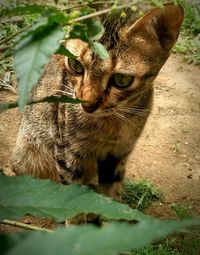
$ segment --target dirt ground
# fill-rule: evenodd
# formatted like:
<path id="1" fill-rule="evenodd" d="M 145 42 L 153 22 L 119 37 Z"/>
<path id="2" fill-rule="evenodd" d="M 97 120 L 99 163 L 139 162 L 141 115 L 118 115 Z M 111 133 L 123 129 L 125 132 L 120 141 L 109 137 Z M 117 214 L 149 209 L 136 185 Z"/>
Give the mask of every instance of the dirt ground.
<path id="1" fill-rule="evenodd" d="M 146 210 L 146 212 L 158 217 L 169 217 L 174 216 L 170 206 L 175 203 L 192 207 L 193 214 L 200 215 L 200 68 L 184 63 L 180 56 L 172 55 L 168 60 L 155 81 L 155 98 L 154 107 L 141 138 L 138 142 L 134 151 L 129 158 L 127 176 L 137 180 L 146 178 L 152 181 L 159 189 L 163 195 L 163 199 Z M 7 174 L 11 174 L 9 166 L 9 160 L 12 149 L 15 143 L 16 134 L 20 118 L 18 110 L 14 109 L 0 114 L 0 170 L 2 170 Z M 17 97 L 12 92 L 0 91 L 0 101 L 12 101 Z"/>

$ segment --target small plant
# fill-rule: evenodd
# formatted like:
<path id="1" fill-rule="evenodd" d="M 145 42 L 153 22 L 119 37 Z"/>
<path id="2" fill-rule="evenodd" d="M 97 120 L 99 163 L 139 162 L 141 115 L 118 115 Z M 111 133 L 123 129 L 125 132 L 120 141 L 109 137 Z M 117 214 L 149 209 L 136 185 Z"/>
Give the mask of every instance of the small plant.
<path id="1" fill-rule="evenodd" d="M 171 208 L 174 212 L 178 218 L 183 219 L 191 218 L 191 213 L 192 205 L 184 206 L 177 204 L 173 204 L 171 207 Z"/>
<path id="2" fill-rule="evenodd" d="M 133 252 L 132 254 L 129 255 L 181 255 L 177 248 L 173 248 L 171 242 L 171 240 L 167 240 L 165 243 L 157 244 L 150 245 L 141 250 L 137 252 Z"/>
<path id="3" fill-rule="evenodd" d="M 158 190 L 154 187 L 150 181 L 146 180 L 141 181 L 137 183 L 133 182 L 132 180 L 126 179 L 123 184 L 122 198 L 124 202 L 130 206 L 130 207 L 139 209 L 143 209 L 147 207 L 151 204 L 151 202 L 159 199 L 160 198 L 160 194 Z"/>
<path id="4" fill-rule="evenodd" d="M 182 27 L 181 35 L 173 50 L 175 52 L 183 55 L 184 59 L 189 63 L 193 63 L 199 65 L 200 65 L 200 7 L 198 4 L 194 4 L 187 2 L 189 1 L 182 0 L 178 2 L 180 2 L 184 9 L 185 15 L 184 21 Z"/>
<path id="5" fill-rule="evenodd" d="M 188 1 L 182 0 L 178 2 L 180 2 L 184 9 L 185 16 L 184 21 L 182 27 L 182 29 L 186 31 L 190 34 L 197 35 L 200 33 L 200 7 L 198 3 L 194 1 Z"/>
<path id="6" fill-rule="evenodd" d="M 175 141 L 174 142 L 171 146 L 171 150 L 175 153 L 179 153 L 180 151 L 180 141 L 177 140 Z"/>

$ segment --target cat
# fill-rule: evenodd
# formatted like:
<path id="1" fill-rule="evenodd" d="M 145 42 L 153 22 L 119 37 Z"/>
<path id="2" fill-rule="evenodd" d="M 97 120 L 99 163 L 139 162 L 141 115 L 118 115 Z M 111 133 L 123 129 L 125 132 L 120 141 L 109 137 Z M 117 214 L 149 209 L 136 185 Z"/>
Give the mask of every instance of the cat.
<path id="1" fill-rule="evenodd" d="M 184 17 L 184 13 L 181 6 L 169 3 L 160 8 L 153 8 L 141 17 L 129 8 L 125 9 L 126 17 L 121 17 L 117 15 L 104 15 L 101 20 L 105 28 L 105 32 L 100 41 L 106 48 L 109 54 L 108 60 L 101 60 L 92 52 L 87 43 L 77 39 L 72 39 L 65 42 L 65 47 L 78 57 L 75 59 L 56 54 L 52 56 L 50 62 L 46 65 L 45 70 L 40 80 L 33 90 L 30 98 L 34 100 L 51 95 L 66 95 L 73 98 L 77 98 L 84 101 L 80 104 L 55 103 L 51 104 L 45 103 L 26 106 L 18 133 L 16 144 L 11 160 L 12 168 L 17 175 L 27 174 L 44 179 L 51 179 L 62 184 L 79 183 L 88 185 L 98 192 L 120 201 L 121 184 L 124 178 L 127 158 L 132 151 L 137 140 L 141 134 L 150 113 L 153 101 L 153 81 L 168 57 L 171 49 L 178 38 L 180 27 Z"/>

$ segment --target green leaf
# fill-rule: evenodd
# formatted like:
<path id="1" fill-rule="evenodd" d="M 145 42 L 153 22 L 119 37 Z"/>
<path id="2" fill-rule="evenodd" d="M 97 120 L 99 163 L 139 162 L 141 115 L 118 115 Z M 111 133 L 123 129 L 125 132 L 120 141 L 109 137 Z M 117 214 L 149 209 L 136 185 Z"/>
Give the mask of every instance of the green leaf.
<path id="1" fill-rule="evenodd" d="M 83 16 L 93 13 L 97 12 L 95 11 L 97 10 L 93 7 L 87 6 L 83 6 L 80 10 L 81 16 Z"/>
<path id="2" fill-rule="evenodd" d="M 104 60 L 108 58 L 109 56 L 109 55 L 106 49 L 101 43 L 97 42 L 90 42 L 91 47 L 93 51 L 100 59 Z"/>
<path id="3" fill-rule="evenodd" d="M 60 44 L 59 42 L 64 36 L 63 28 L 62 30 L 58 25 L 45 26 L 41 31 L 34 34 L 28 34 L 27 36 L 23 35 L 23 37 L 19 41 L 16 46 L 14 57 L 14 65 L 18 82 L 19 88 L 20 97 L 19 104 L 20 110 L 23 110 L 28 98 L 29 93 L 37 82 L 41 75 L 43 71 L 44 65 L 49 61 L 51 54 L 58 50 Z"/>
<path id="4" fill-rule="evenodd" d="M 20 255 L 24 254 L 35 255 L 49 255 L 47 254 L 56 255 L 102 255 L 116 255 L 122 252 L 129 252 L 143 247 L 151 242 L 157 241 L 166 237 L 171 233 L 180 229 L 200 224 L 200 220 L 168 221 L 163 221 L 154 219 L 148 220 L 144 220 L 137 224 L 133 225 L 125 223 L 113 223 L 101 228 L 90 225 L 82 226 L 70 226 L 66 228 L 61 228 L 52 233 L 35 232 L 9 235 L 0 237 L 0 241 L 3 245 L 3 255 Z"/>
<path id="5" fill-rule="evenodd" d="M 104 31 L 103 25 L 99 22 L 98 21 L 94 21 L 88 20 L 87 22 L 76 24 L 74 25 L 72 30 L 70 33 L 69 38 L 73 39 L 74 38 L 78 38 L 84 41 L 88 42 L 88 43 L 92 50 L 100 59 L 104 60 L 108 58 L 108 53 L 106 49 L 102 44 L 98 42 L 94 42 L 93 40 L 99 39 L 103 35 Z"/>
<path id="6" fill-rule="evenodd" d="M 69 35 L 69 38 L 72 39 L 78 38 L 84 41 L 88 42 L 89 39 L 87 33 L 87 28 L 85 24 L 79 23 L 81 24 L 74 24 L 72 29 Z"/>
<path id="7" fill-rule="evenodd" d="M 65 13 L 61 11 L 58 11 L 58 10 L 54 12 L 49 12 L 48 15 L 49 25 L 52 24 L 56 23 L 60 25 L 64 25 L 63 26 L 67 24 L 67 22 L 68 22 L 73 18 L 69 16 L 71 15 L 65 15 Z"/>
<path id="8" fill-rule="evenodd" d="M 67 49 L 66 49 L 62 44 L 58 50 L 57 50 L 56 54 L 64 55 L 70 58 L 76 59 L 78 57 L 73 54 Z"/>
<path id="9" fill-rule="evenodd" d="M 136 210 L 134 210 L 127 206 L 114 201 L 107 197 L 105 197 L 94 192 L 85 186 L 75 185 L 70 185 L 66 186 L 55 183 L 49 180 L 41 180 L 33 178 L 29 176 L 8 177 L 6 176 L 0 175 L 0 185 L 1 189 L 0 196 L 0 219 L 13 219 L 21 217 L 26 214 L 30 214 L 35 216 L 55 219 L 57 221 L 62 221 L 68 218 L 71 218 L 81 213 L 93 213 L 97 215 L 101 214 L 104 218 L 111 219 L 141 220 L 149 217 Z"/>
<path id="10" fill-rule="evenodd" d="M 49 21 L 48 18 L 49 17 L 43 16 L 45 17 L 41 17 L 35 21 L 34 21 L 32 25 L 25 30 L 26 31 L 21 32 L 20 36 L 17 39 L 17 43 L 19 43 L 23 38 L 28 36 L 32 34 L 35 34 L 43 29 L 47 26 Z"/>
<path id="11" fill-rule="evenodd" d="M 87 26 L 87 33 L 88 37 L 92 40 L 99 40 L 102 36 L 104 34 L 104 30 L 105 31 L 103 26 L 101 22 L 96 20 L 90 19 L 86 20 L 85 19 L 84 24 L 88 25 Z"/>

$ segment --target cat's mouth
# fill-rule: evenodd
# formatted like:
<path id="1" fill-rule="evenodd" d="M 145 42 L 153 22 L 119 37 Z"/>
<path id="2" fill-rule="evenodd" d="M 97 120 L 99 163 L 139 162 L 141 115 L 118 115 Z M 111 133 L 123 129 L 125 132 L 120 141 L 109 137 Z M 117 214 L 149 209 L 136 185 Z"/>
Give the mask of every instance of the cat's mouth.
<path id="1" fill-rule="evenodd" d="M 83 110 L 88 113 L 90 114 L 95 112 L 98 108 L 98 105 L 94 105 L 88 106 L 84 104 L 81 104 Z"/>

